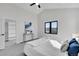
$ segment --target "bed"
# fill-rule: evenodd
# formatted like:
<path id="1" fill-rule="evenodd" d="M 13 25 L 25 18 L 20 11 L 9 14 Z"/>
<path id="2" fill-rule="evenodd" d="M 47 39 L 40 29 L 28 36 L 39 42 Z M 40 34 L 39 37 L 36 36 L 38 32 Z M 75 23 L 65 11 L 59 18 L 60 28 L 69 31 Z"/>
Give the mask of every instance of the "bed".
<path id="1" fill-rule="evenodd" d="M 30 56 L 67 56 L 67 52 L 61 52 L 60 47 L 61 47 L 61 43 L 55 40 L 50 39 L 46 38 L 43 38 L 39 39 L 26 43 L 24 47 L 24 51 L 25 55 Z"/>

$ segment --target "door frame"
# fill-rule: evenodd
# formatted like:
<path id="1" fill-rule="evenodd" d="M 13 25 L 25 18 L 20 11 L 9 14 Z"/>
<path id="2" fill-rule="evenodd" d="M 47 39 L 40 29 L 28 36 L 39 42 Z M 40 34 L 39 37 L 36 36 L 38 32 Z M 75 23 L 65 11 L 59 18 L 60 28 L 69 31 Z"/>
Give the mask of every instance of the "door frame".
<path id="1" fill-rule="evenodd" d="M 0 36 L 1 34 L 1 38 L 0 41 L 1 39 L 0 44 L 0 49 L 4 49 L 5 47 L 5 20 L 1 18 L 0 17 L 1 25 L 1 31 Z"/>

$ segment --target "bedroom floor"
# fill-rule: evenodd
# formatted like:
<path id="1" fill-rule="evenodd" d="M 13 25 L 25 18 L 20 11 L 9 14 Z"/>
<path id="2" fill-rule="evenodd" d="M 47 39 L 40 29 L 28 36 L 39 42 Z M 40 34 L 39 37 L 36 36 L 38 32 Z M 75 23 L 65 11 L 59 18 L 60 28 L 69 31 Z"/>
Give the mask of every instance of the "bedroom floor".
<path id="1" fill-rule="evenodd" d="M 6 47 L 5 49 L 1 50 L 0 51 L 0 56 L 24 56 L 23 50 L 24 48 L 24 44 L 26 43 L 19 43 L 21 44 L 16 44 L 12 46 Z"/>

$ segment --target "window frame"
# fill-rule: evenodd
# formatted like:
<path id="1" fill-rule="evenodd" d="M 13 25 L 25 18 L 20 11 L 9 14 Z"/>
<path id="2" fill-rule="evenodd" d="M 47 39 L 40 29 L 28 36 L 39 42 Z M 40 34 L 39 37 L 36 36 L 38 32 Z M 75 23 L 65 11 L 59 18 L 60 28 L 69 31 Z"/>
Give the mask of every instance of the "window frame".
<path id="1" fill-rule="evenodd" d="M 56 20 L 54 21 L 49 21 L 44 23 L 44 31 L 46 34 L 58 34 L 58 21 Z M 56 30 L 57 32 L 56 33 L 52 33 L 52 24 L 53 22 L 57 22 L 57 26 Z M 50 27 L 49 30 L 50 28 L 49 33 L 46 32 L 46 23 L 50 23 Z"/>

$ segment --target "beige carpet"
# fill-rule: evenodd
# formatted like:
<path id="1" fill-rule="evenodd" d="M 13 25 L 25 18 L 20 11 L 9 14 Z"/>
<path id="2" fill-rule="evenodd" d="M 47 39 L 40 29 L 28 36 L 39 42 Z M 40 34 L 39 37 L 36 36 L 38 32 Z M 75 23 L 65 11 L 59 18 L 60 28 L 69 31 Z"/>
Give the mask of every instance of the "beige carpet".
<path id="1" fill-rule="evenodd" d="M 24 48 L 24 44 L 26 43 L 19 43 L 21 44 L 17 44 L 4 48 L 6 49 L 0 50 L 0 56 L 24 56 L 23 50 Z"/>

